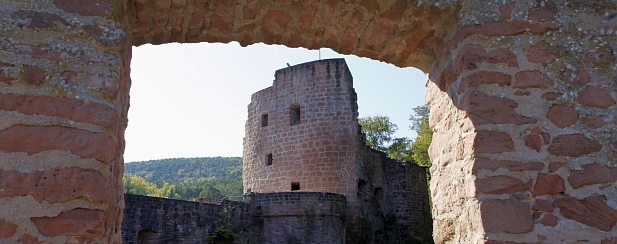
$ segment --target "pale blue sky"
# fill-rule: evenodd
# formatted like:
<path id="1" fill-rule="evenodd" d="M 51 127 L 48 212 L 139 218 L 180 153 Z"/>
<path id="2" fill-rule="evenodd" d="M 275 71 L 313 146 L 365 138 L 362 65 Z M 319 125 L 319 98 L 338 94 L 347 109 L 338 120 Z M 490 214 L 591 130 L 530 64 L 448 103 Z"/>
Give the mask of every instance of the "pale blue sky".
<path id="1" fill-rule="evenodd" d="M 272 85 L 275 71 L 285 67 L 319 59 L 319 52 L 315 50 L 258 44 L 242 48 L 238 43 L 222 44 L 194 44 L 146 45 L 134 48 L 131 69 L 132 84 L 130 94 L 129 124 L 126 133 L 125 162 L 164 158 L 185 157 L 241 156 L 247 110 L 251 94 Z M 415 133 L 409 130 L 409 116 L 412 112 L 411 108 L 424 104 L 426 76 L 419 70 L 412 68 L 401 69 L 389 64 L 364 58 L 338 54 L 329 49 L 321 49 L 321 59 L 344 57 L 351 71 L 358 99 L 360 117 L 379 114 L 389 116 L 391 121 L 399 126 L 397 137 L 415 138 Z"/>

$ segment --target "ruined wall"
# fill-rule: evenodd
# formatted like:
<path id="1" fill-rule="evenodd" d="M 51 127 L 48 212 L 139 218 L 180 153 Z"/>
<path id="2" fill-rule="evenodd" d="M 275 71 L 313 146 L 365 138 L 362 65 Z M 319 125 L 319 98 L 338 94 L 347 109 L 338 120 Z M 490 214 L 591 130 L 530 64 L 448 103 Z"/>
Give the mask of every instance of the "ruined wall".
<path id="1" fill-rule="evenodd" d="M 350 205 L 354 206 L 356 190 L 355 139 L 358 128 L 356 99 L 351 76 L 344 59 L 331 59 L 305 63 L 276 71 L 275 78 L 272 86 L 254 94 L 249 105 L 244 142 L 243 165 L 243 184 L 245 192 L 267 193 L 272 192 L 288 192 L 292 190 L 292 183 L 299 183 L 299 191 L 331 192 L 345 195 Z M 299 120 L 294 123 L 293 104 L 297 105 L 300 112 Z M 267 115 L 267 125 L 263 124 Z M 272 161 L 268 162 L 270 153 Z"/>
<path id="2" fill-rule="evenodd" d="M 259 194 L 255 193 L 245 195 L 244 202 L 224 201 L 219 204 L 212 204 L 125 194 L 125 203 L 124 220 L 122 226 L 123 243 L 204 243 L 213 230 L 222 225 L 239 236 L 238 243 L 344 243 L 344 227 L 346 212 L 346 201 L 343 195 L 327 193 L 290 192 L 286 193 Z"/>
<path id="3" fill-rule="evenodd" d="M 2 0 L 0 4 L 0 215 L 0 242 L 38 243 L 38 241 L 53 243 L 78 242 L 121 243 L 120 229 L 123 204 L 122 185 L 124 138 L 128 105 L 129 69 L 131 54 L 131 35 L 124 1 L 90 2 L 67 0 L 43 1 L 20 1 Z"/>
<path id="4" fill-rule="evenodd" d="M 435 241 L 439 243 L 502 243 L 509 241 L 516 243 L 572 243 L 577 241 L 595 243 L 617 241 L 617 190 L 615 186 L 617 175 L 615 146 L 617 135 L 615 123 L 617 90 L 615 60 L 617 21 L 614 1 L 510 1 L 503 3 L 466 1 L 459 12 L 461 27 L 446 45 L 441 58 L 430 74 L 429 90 L 426 100 L 431 108 L 430 124 L 435 132 L 430 151 L 433 162 L 431 188 L 432 193 Z"/>

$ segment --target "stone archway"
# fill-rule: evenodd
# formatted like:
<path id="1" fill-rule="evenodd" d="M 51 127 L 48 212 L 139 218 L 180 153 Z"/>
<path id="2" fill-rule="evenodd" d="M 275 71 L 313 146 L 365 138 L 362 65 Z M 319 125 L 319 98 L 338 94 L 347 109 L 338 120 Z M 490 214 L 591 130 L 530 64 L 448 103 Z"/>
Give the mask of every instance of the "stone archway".
<path id="1" fill-rule="evenodd" d="M 429 74 L 427 102 L 431 108 L 431 126 L 436 133 L 430 153 L 435 165 L 431 168 L 436 242 L 469 243 L 610 241 L 617 241 L 617 191 L 614 184 L 617 179 L 617 121 L 615 60 L 617 15 L 616 4 L 609 0 L 579 1 L 510 1 L 499 3 L 480 1 L 424 1 L 246 0 L 240 1 L 218 0 L 62 0 L 31 2 L 7 0 L 0 11 L 0 115 L 0 227 L 0 237 L 12 241 L 25 240 L 119 242 L 123 200 L 121 185 L 124 142 L 123 135 L 127 122 L 131 46 L 148 43 L 237 41 L 244 45 L 260 42 L 310 48 L 328 47 L 341 53 L 368 57 L 401 66 L 414 66 Z"/>

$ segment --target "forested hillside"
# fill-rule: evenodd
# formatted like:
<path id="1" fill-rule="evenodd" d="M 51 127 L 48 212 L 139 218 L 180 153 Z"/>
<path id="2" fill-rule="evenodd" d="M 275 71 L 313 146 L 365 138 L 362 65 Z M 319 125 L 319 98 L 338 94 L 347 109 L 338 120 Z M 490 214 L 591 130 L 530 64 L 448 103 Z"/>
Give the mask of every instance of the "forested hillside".
<path id="1" fill-rule="evenodd" d="M 123 180 L 125 193 L 186 200 L 195 200 L 201 197 L 221 199 L 228 196 L 240 196 L 242 193 L 242 159 L 239 157 L 214 157 L 210 158 L 175 158 L 126 163 L 125 166 L 125 174 Z"/>

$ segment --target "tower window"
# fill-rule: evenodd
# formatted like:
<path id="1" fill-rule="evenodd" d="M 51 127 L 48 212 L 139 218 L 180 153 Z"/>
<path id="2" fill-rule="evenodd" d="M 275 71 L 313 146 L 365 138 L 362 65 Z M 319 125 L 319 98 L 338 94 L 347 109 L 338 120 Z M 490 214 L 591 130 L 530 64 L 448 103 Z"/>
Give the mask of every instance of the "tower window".
<path id="1" fill-rule="evenodd" d="M 300 104 L 296 103 L 293 103 L 290 108 L 291 113 L 290 120 L 290 124 L 291 126 L 295 125 L 300 124 L 300 117 L 301 115 Z"/>
<path id="2" fill-rule="evenodd" d="M 268 114 L 264 114 L 263 116 L 262 114 L 262 127 L 264 127 L 268 126 Z"/>
<path id="3" fill-rule="evenodd" d="M 291 185 L 291 191 L 296 191 L 300 190 L 300 183 L 298 182 L 292 182 Z"/>
<path id="4" fill-rule="evenodd" d="M 272 165 L 273 163 L 273 157 L 272 153 L 268 153 L 266 157 L 267 165 Z"/>

